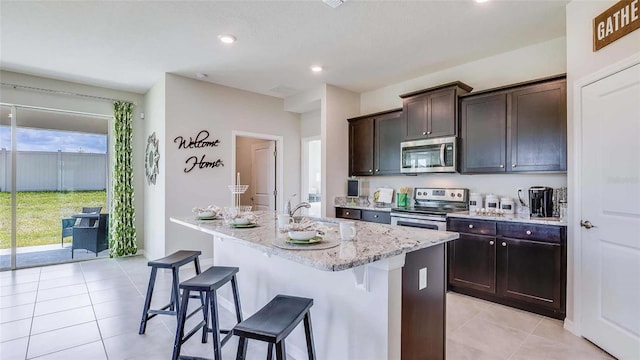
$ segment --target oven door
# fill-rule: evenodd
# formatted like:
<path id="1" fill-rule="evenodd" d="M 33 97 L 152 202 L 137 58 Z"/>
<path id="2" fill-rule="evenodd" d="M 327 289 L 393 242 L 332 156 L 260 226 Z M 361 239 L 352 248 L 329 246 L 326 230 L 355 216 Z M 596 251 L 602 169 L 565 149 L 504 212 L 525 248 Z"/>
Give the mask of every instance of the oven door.
<path id="1" fill-rule="evenodd" d="M 402 214 L 401 215 L 395 214 L 391 214 L 391 223 L 392 225 L 412 227 L 444 231 L 446 230 L 446 220 L 441 220 L 417 218 Z"/>
<path id="2" fill-rule="evenodd" d="M 443 138 L 403 142 L 401 144 L 401 173 L 407 173 L 440 172 L 456 172 L 456 140 L 454 136 L 448 138 Z"/>

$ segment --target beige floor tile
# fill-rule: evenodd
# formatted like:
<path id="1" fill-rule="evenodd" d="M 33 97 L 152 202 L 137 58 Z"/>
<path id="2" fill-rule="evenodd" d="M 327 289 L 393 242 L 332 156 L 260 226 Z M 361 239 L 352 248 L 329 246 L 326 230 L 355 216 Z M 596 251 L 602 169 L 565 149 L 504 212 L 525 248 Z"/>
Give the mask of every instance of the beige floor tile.
<path id="1" fill-rule="evenodd" d="M 91 306 L 84 306 L 86 307 L 81 307 L 34 317 L 31 333 L 32 335 L 59 329 L 66 327 L 80 324 L 95 321 L 95 317 Z"/>
<path id="2" fill-rule="evenodd" d="M 4 342 L 16 339 L 27 336 L 29 336 L 31 327 L 31 318 L 25 318 L 27 319 L 18 320 L 4 323 L 0 324 L 0 342 Z"/>
<path id="3" fill-rule="evenodd" d="M 529 333 L 533 332 L 536 327 L 542 318 L 542 316 L 528 312 L 498 304 L 492 304 L 479 314 L 478 317 L 483 320 L 492 322 L 496 324 L 507 326 Z"/>
<path id="4" fill-rule="evenodd" d="M 85 282 L 84 278 L 82 274 L 75 275 L 59 278 L 43 280 L 42 279 L 39 283 L 38 289 L 41 290 L 56 288 L 66 286 L 78 284 L 82 284 Z"/>
<path id="5" fill-rule="evenodd" d="M 14 340 L 0 343 L 0 352 L 2 360 L 25 360 L 26 356 L 29 340 L 28 336 Z"/>
<path id="6" fill-rule="evenodd" d="M 497 358 L 494 355 L 484 352 L 478 349 L 472 347 L 461 342 L 449 339 L 446 345 L 446 360 L 493 360 Z"/>
<path id="7" fill-rule="evenodd" d="M 0 287 L 0 296 L 6 296 L 18 294 L 28 292 L 32 292 L 38 290 L 38 282 L 31 282 L 27 283 L 16 284 L 3 286 Z"/>
<path id="8" fill-rule="evenodd" d="M 47 301 L 37 302 L 35 308 L 34 316 L 39 316 L 51 313 L 67 310 L 83 307 L 91 305 L 90 300 L 88 294 L 81 294 Z"/>
<path id="9" fill-rule="evenodd" d="M 573 345 L 549 340 L 532 334 L 511 358 L 511 360 L 556 360 L 579 359 L 581 360 L 602 359 L 602 351 L 593 345 L 589 346 L 585 345 Z"/>
<path id="10" fill-rule="evenodd" d="M 35 358 L 35 360 L 89 360 L 87 359 L 96 360 L 106 360 L 107 358 L 102 341 L 96 341 L 91 343 L 75 347 L 50 354 Z"/>
<path id="11" fill-rule="evenodd" d="M 38 302 L 57 299 L 71 296 L 84 294 L 88 292 L 85 284 L 83 282 L 79 284 L 71 285 L 42 290 L 38 290 L 37 300 Z"/>
<path id="12" fill-rule="evenodd" d="M 6 272 L 11 276 L 5 276 L 0 279 L 0 286 L 5 286 L 21 284 L 34 282 L 38 282 L 40 278 L 39 272 L 33 272 L 29 273 L 10 271 Z"/>
<path id="13" fill-rule="evenodd" d="M 35 304 L 26 304 L 22 305 L 16 306 L 0 309 L 0 324 L 17 320 L 25 319 L 33 317 L 34 308 Z"/>
<path id="14" fill-rule="evenodd" d="M 529 333 L 506 326 L 495 324 L 492 322 L 483 320 L 478 317 L 474 317 L 451 335 L 451 340 L 453 340 L 492 355 L 499 359 L 506 359 L 522 345 L 527 337 Z"/>
<path id="15" fill-rule="evenodd" d="M 4 296 L 0 296 L 0 309 L 15 306 L 35 303 L 37 291 L 22 293 L 17 294 Z"/>
<path id="16" fill-rule="evenodd" d="M 86 344 L 100 340 L 100 335 L 98 330 L 97 323 L 95 321 L 87 323 L 68 327 L 31 336 L 29 344 L 28 355 L 29 358 L 40 356 Z"/>

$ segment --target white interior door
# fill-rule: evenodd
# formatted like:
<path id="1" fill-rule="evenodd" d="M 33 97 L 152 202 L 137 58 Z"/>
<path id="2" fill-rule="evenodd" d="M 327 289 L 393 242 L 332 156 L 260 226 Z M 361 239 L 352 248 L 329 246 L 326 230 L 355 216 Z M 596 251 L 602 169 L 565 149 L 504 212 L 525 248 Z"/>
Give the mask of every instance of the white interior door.
<path id="1" fill-rule="evenodd" d="M 640 63 L 626 69 L 583 87 L 581 91 L 582 145 L 579 174 L 582 185 L 579 191 L 581 198 L 580 218 L 583 223 L 581 230 L 581 294 L 581 334 L 619 359 L 640 359 Z M 594 227 L 584 226 L 585 221 L 590 222 Z"/>
<path id="2" fill-rule="evenodd" d="M 276 154 L 275 141 L 266 141 L 251 145 L 252 155 L 252 174 L 251 185 L 254 210 L 275 210 L 275 180 Z"/>

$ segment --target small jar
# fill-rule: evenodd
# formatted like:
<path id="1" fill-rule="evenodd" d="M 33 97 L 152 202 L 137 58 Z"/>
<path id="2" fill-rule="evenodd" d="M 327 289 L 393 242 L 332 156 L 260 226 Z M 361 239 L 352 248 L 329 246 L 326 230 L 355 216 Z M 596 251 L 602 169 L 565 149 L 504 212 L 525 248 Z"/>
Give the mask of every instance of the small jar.
<path id="1" fill-rule="evenodd" d="M 500 201 L 500 208 L 504 213 L 505 214 L 514 214 L 515 212 L 515 203 L 513 199 L 507 197 L 503 197 Z"/>
<path id="2" fill-rule="evenodd" d="M 560 220 L 566 220 L 567 212 L 567 202 L 561 200 L 559 203 L 559 216 Z"/>
<path id="3" fill-rule="evenodd" d="M 499 206 L 499 197 L 493 194 L 487 194 L 485 199 L 486 207 L 487 210 L 498 210 Z"/>
<path id="4" fill-rule="evenodd" d="M 476 212 L 481 208 L 483 208 L 483 199 L 482 194 L 476 193 L 470 193 L 469 198 L 469 212 L 472 213 Z"/>

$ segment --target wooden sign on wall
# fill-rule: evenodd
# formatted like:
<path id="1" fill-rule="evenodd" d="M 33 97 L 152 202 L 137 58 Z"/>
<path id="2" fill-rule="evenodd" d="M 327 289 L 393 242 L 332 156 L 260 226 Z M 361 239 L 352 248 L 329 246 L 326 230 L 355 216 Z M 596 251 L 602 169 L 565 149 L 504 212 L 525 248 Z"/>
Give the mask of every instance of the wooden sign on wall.
<path id="1" fill-rule="evenodd" d="M 594 18 L 593 23 L 593 52 L 597 51 L 621 38 L 635 30 L 640 29 L 640 0 L 622 0 Z"/>

